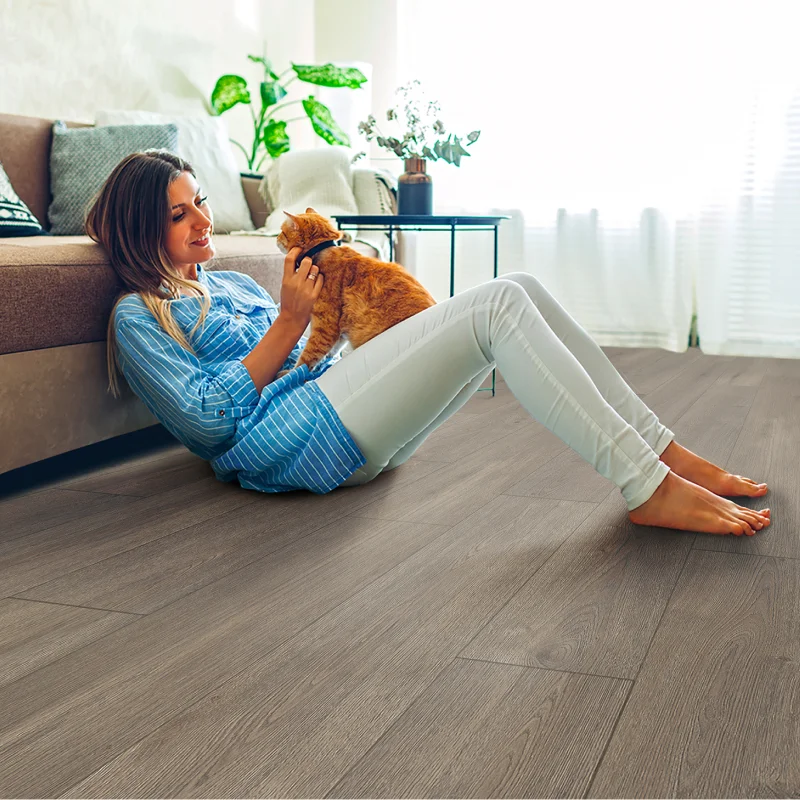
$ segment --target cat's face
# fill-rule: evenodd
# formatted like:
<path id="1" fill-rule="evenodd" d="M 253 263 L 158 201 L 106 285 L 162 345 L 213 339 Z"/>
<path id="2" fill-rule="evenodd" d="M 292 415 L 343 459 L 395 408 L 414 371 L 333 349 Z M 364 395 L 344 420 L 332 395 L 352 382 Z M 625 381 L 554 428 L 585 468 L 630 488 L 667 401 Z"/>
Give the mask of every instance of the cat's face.
<path id="1" fill-rule="evenodd" d="M 307 208 L 305 214 L 292 215 L 285 211 L 286 219 L 281 227 L 281 232 L 277 238 L 277 244 L 282 253 L 286 253 L 294 247 L 300 247 L 303 252 L 324 241 L 339 240 L 343 234 L 335 228 L 331 221 L 320 215 L 312 208 Z"/>

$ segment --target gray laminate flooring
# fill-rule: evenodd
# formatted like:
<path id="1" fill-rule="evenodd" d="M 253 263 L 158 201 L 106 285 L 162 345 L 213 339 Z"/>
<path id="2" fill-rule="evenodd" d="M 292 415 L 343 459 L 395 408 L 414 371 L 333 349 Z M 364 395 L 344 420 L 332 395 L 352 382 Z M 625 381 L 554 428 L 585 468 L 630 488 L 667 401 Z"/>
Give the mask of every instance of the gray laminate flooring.
<path id="1" fill-rule="evenodd" d="M 800 797 L 800 362 L 607 348 L 613 362 L 683 444 L 732 471 L 770 482 L 767 498 L 741 504 L 772 508 L 772 526 L 753 537 L 713 536 L 631 525 L 620 492 L 523 411 L 502 381 L 496 397 L 481 392 L 431 437 L 406 465 L 362 487 L 317 496 L 306 493 L 264 495 L 215 481 L 209 466 L 179 446 L 149 451 L 4 496 L 0 506 L 0 796 L 20 797 Z"/>

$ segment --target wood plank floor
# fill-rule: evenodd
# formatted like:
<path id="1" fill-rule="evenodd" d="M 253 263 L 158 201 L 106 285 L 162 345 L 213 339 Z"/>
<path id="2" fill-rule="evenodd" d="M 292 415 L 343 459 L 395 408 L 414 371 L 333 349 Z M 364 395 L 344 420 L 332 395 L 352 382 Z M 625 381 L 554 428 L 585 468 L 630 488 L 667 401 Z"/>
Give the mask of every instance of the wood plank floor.
<path id="1" fill-rule="evenodd" d="M 301 492 L 268 496 L 216 481 L 208 465 L 177 445 L 147 450 L 5 492 L 0 503 L 0 797 L 800 797 L 800 361 L 706 356 L 694 348 L 684 353 L 606 348 L 610 359 L 683 444 L 727 468 L 771 484 L 766 499 L 741 504 L 772 509 L 772 526 L 752 537 L 722 537 L 631 525 L 620 492 L 523 411 L 502 381 L 496 397 L 481 392 L 430 438 L 407 464 L 367 485 L 319 496 Z"/>

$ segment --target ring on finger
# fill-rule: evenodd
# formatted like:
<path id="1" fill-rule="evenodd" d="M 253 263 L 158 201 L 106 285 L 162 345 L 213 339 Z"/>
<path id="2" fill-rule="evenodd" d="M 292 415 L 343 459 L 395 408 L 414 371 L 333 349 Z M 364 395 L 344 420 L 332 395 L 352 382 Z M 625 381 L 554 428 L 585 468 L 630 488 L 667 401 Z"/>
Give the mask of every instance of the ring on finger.
<path id="1" fill-rule="evenodd" d="M 309 272 L 307 278 L 311 280 L 315 280 L 317 273 L 315 272 Z"/>

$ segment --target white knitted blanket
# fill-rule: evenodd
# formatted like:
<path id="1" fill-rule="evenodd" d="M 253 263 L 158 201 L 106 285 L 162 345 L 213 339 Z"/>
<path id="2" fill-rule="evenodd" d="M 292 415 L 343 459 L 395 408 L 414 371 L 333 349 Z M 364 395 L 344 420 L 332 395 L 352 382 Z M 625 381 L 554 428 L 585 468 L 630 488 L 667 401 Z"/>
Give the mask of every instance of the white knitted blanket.
<path id="1" fill-rule="evenodd" d="M 234 231 L 234 235 L 278 236 L 285 217 L 284 212 L 303 213 L 311 206 L 319 213 L 328 217 L 335 215 L 375 215 L 396 213 L 395 180 L 389 173 L 368 168 L 353 168 L 350 163 L 350 153 L 346 148 L 332 147 L 291 151 L 274 160 L 261 183 L 259 191 L 266 203 L 269 214 L 264 226 L 253 231 Z M 345 240 L 364 242 L 376 248 L 381 258 L 388 258 L 388 236 L 380 231 L 359 231 L 355 235 L 345 234 Z"/>

